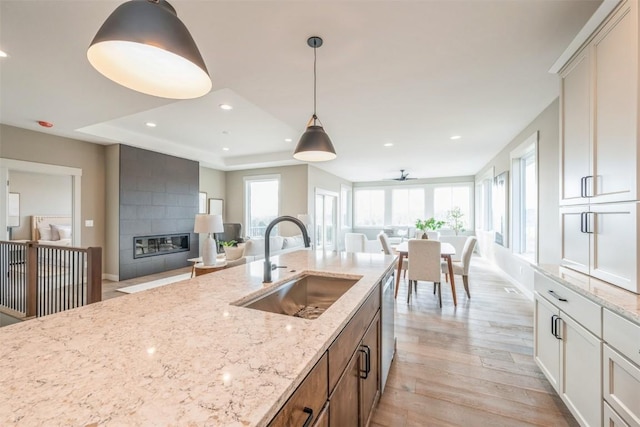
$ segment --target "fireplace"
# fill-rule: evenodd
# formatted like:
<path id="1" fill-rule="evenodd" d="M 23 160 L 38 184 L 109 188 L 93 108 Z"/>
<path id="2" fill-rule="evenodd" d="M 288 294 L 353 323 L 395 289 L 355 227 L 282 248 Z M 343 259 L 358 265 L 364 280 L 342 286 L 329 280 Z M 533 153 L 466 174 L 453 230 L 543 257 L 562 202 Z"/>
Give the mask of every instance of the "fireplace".
<path id="1" fill-rule="evenodd" d="M 190 234 L 161 234 L 163 235 L 141 236 L 137 236 L 133 238 L 134 244 L 134 258 L 139 258 L 155 256 L 187 251 L 190 250 Z"/>

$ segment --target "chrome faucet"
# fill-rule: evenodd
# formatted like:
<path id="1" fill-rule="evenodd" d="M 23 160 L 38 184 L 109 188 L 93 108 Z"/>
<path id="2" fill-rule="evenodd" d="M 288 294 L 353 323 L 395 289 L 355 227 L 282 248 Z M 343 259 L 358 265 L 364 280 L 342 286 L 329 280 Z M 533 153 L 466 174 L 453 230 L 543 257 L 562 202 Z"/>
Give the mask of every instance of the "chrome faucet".
<path id="1" fill-rule="evenodd" d="M 270 233 L 273 227 L 277 224 L 284 221 L 292 222 L 298 226 L 302 232 L 305 247 L 310 247 L 310 239 L 307 232 L 306 227 L 300 220 L 291 216 L 281 216 L 273 220 L 267 227 L 265 233 L 265 250 L 264 273 L 263 283 L 271 283 L 271 274 L 272 270 L 278 267 L 272 265 L 270 261 Z"/>

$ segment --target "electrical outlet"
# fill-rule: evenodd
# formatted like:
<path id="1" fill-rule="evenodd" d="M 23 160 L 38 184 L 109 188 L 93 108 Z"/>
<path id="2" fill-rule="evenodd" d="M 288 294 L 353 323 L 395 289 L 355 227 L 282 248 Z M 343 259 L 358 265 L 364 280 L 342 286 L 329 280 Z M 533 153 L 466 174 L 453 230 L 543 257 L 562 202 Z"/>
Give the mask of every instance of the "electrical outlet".
<path id="1" fill-rule="evenodd" d="M 85 227 L 93 227 L 93 220 L 85 220 Z"/>

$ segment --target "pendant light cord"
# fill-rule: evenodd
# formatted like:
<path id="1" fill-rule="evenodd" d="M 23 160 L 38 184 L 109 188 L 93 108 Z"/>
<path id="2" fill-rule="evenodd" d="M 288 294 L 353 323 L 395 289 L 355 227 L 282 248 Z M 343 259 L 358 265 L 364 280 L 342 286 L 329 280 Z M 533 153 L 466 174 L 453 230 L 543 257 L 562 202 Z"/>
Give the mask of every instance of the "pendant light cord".
<path id="1" fill-rule="evenodd" d="M 313 73 L 314 77 L 314 103 L 313 110 L 314 126 L 315 124 L 316 119 L 317 121 L 316 108 L 316 102 L 317 88 L 316 90 L 317 84 L 316 85 L 317 77 L 316 65 L 317 61 L 317 48 L 315 44 L 314 45 L 314 69 Z"/>

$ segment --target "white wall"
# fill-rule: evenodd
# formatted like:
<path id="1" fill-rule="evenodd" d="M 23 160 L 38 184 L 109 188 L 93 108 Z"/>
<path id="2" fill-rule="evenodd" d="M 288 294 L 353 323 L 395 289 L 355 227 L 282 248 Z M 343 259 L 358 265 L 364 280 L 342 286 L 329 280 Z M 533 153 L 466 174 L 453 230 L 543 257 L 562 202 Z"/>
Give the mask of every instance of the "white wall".
<path id="1" fill-rule="evenodd" d="M 478 172 L 475 179 L 479 181 L 486 171 L 494 166 L 496 175 L 510 169 L 510 153 L 535 132 L 539 131 L 538 150 L 538 264 L 559 264 L 561 239 L 560 235 L 558 202 L 559 196 L 559 102 L 557 98 L 543 111 L 497 155 Z M 493 232 L 477 232 L 481 253 L 492 261 L 513 279 L 524 286 L 528 291 L 533 291 L 533 271 L 530 262 L 511 252 L 511 248 L 506 248 L 493 243 Z"/>

